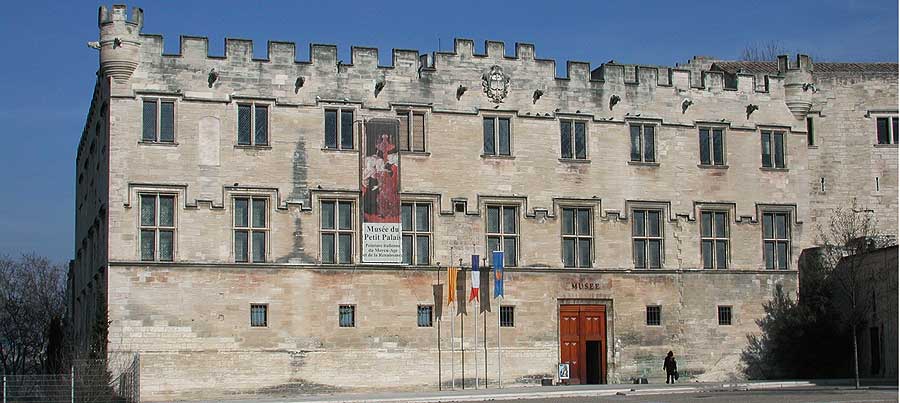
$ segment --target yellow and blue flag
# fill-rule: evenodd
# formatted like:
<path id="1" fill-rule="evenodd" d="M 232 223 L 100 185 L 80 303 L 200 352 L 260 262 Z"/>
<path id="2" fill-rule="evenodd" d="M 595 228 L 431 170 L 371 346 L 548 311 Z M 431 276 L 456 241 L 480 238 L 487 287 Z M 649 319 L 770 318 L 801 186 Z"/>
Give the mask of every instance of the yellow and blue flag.
<path id="1" fill-rule="evenodd" d="M 504 255 L 502 251 L 493 251 L 493 257 L 494 285 L 494 296 L 495 298 L 504 296 Z"/>

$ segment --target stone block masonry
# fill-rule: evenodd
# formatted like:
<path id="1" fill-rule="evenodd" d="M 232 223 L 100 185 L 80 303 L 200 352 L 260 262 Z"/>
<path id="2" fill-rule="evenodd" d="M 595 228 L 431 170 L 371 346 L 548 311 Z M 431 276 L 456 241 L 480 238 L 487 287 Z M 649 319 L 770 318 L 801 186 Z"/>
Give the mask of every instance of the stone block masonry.
<path id="1" fill-rule="evenodd" d="M 793 294 L 797 289 L 796 258 L 815 241 L 815 230 L 831 209 L 856 199 L 877 213 L 889 232 L 897 229 L 897 144 L 875 145 L 873 117 L 896 118 L 896 73 L 829 73 L 837 64 L 816 64 L 806 56 L 760 64 L 765 71 L 720 68 L 720 61 L 704 58 L 682 68 L 567 62 L 565 77 L 556 77 L 556 61 L 538 58 L 534 45 L 517 43 L 507 56 L 505 43 L 488 41 L 479 55 L 472 40 L 455 39 L 453 51 L 429 54 L 394 48 L 390 66 L 379 66 L 377 49 L 352 47 L 350 63 L 339 62 L 335 46 L 311 44 L 309 60 L 297 61 L 295 43 L 268 42 L 266 59 L 253 59 L 252 41 L 227 38 L 224 56 L 209 55 L 207 38 L 181 36 L 178 54 L 163 54 L 163 37 L 142 32 L 144 11 L 117 5 L 99 10 L 99 72 L 76 161 L 76 256 L 70 268 L 69 301 L 78 347 L 86 350 L 98 309 L 110 311 L 109 351 L 141 353 L 141 390 L 144 400 L 221 397 L 229 394 L 289 389 L 307 392 L 432 388 L 451 379 L 451 366 L 461 378 L 462 356 L 450 354 L 450 308 L 443 307 L 439 328 L 417 326 L 417 306 L 435 305 L 433 286 L 446 283 L 445 268 L 475 254 L 488 257 L 489 207 L 501 206 L 512 213 L 502 222 L 515 260 L 507 270 L 505 305 L 514 307 L 514 326 L 503 329 L 503 385 L 536 383 L 555 374 L 560 361 L 582 362 L 561 344 L 560 305 L 602 306 L 606 322 L 602 350 L 605 382 L 626 382 L 637 376 L 659 377 L 663 353 L 676 350 L 682 375 L 699 380 L 722 380 L 739 374 L 739 354 L 777 283 Z M 425 151 L 400 151 L 400 200 L 427 206 L 422 265 L 361 265 L 361 121 L 421 115 L 421 126 L 409 125 L 409 136 L 420 135 Z M 322 202 L 350 203 L 350 225 L 336 230 L 349 237 L 349 263 L 327 264 L 328 216 Z M 461 305 L 453 344 L 466 346 L 466 379 L 475 376 L 473 305 Z M 486 327 L 488 382 L 497 382 L 497 302 L 490 301 Z M 508 155 L 494 155 L 485 147 L 486 125 L 508 122 Z M 585 211 L 577 235 L 582 267 L 570 267 L 567 209 Z M 333 130 L 351 134 L 352 147 L 328 145 L 326 113 L 353 119 Z M 713 146 L 723 156 L 720 164 L 701 163 L 705 129 L 723 133 Z M 253 135 L 250 145 L 238 140 L 240 109 L 250 106 Z M 243 227 L 235 199 L 256 199 L 254 225 Z M 259 247 L 252 263 L 238 261 L 243 230 Z M 705 270 L 712 250 L 702 246 L 714 237 L 726 267 Z M 725 213 L 715 237 L 703 228 L 703 212 Z M 266 305 L 266 326 L 250 326 L 250 304 Z M 645 238 L 659 246 L 659 268 L 641 268 L 639 255 L 656 253 Z M 354 327 L 339 327 L 338 306 L 354 306 Z M 141 205 L 146 194 L 173 198 L 171 207 Z M 788 262 L 778 270 L 768 270 L 767 248 Z M 647 306 L 660 308 L 660 325 L 647 324 Z M 636 218 L 644 209 L 659 215 L 658 226 Z M 785 165 L 764 167 L 762 147 Z M 818 143 L 808 144 L 808 117 L 813 117 Z M 718 307 L 730 308 L 730 324 L 719 324 Z M 856 175 L 879 177 L 875 191 Z M 764 224 L 776 212 L 785 225 Z M 489 290 L 493 282 L 485 275 L 482 287 Z"/>

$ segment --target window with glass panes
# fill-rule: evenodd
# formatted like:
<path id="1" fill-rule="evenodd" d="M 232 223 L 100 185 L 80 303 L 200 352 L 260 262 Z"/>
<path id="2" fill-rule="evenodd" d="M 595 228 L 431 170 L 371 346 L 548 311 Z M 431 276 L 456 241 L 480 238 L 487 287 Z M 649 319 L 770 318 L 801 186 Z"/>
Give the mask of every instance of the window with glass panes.
<path id="1" fill-rule="evenodd" d="M 646 306 L 646 325 L 651 326 L 657 326 L 661 325 L 661 306 Z"/>
<path id="2" fill-rule="evenodd" d="M 176 224 L 175 217 L 175 196 L 163 194 L 140 194 L 140 229 L 141 261 L 173 261 L 174 255 L 174 244 Z"/>
<path id="3" fill-rule="evenodd" d="M 324 146 L 328 149 L 336 149 L 349 150 L 354 149 L 353 124 L 354 113 L 352 109 L 325 109 L 325 137 Z"/>
<path id="4" fill-rule="evenodd" d="M 266 261 L 266 249 L 268 230 L 267 197 L 234 197 L 234 253 L 236 262 L 249 262 L 258 263 Z"/>
<path id="5" fill-rule="evenodd" d="M 267 304 L 251 304 L 250 313 L 251 327 L 267 327 Z"/>
<path id="6" fill-rule="evenodd" d="M 630 158 L 632 162 L 655 162 L 655 125 L 650 125 L 632 124 L 629 126 L 630 130 L 631 152 Z"/>
<path id="7" fill-rule="evenodd" d="M 899 144 L 898 138 L 900 138 L 900 133 L 898 133 L 898 117 L 876 117 L 876 124 L 877 144 Z"/>
<path id="8" fill-rule="evenodd" d="M 632 214 L 633 222 L 633 255 L 634 263 L 636 268 L 660 268 L 662 263 L 663 251 L 662 216 L 662 210 L 644 209 L 635 209 Z"/>
<path id="9" fill-rule="evenodd" d="M 264 146 L 269 144 L 268 116 L 268 105 L 264 104 L 250 103 L 242 103 L 238 105 L 238 130 L 237 145 L 260 146 Z"/>
<path id="10" fill-rule="evenodd" d="M 785 135 L 783 131 L 761 131 L 761 144 L 762 166 L 768 168 L 785 168 L 785 147 L 784 143 L 785 139 Z"/>
<path id="11" fill-rule="evenodd" d="M 400 122 L 399 137 L 401 151 L 425 152 L 425 113 L 416 111 L 399 111 L 397 115 Z"/>
<path id="12" fill-rule="evenodd" d="M 723 211 L 701 211 L 701 254 L 704 269 L 726 269 L 728 265 L 729 235 L 729 230 L 728 213 Z"/>
<path id="13" fill-rule="evenodd" d="M 500 306 L 500 327 L 514 327 L 515 321 L 515 311 L 514 306 Z"/>
<path id="14" fill-rule="evenodd" d="M 583 121 L 561 120 L 560 125 L 561 153 L 561 158 L 566 159 L 587 159 L 586 123 Z"/>
<path id="15" fill-rule="evenodd" d="M 347 264 L 352 263 L 353 242 L 354 234 L 352 217 L 353 213 L 353 201 L 329 200 L 320 202 L 320 213 L 321 257 L 322 263 L 337 264 Z"/>
<path id="16" fill-rule="evenodd" d="M 175 129 L 174 114 L 175 104 L 174 100 L 168 100 L 152 98 L 143 98 L 142 129 L 142 141 L 147 142 L 174 143 Z"/>
<path id="17" fill-rule="evenodd" d="M 355 327 L 355 305 L 339 305 L 339 327 Z"/>
<path id="18" fill-rule="evenodd" d="M 433 327 L 433 305 L 419 305 L 417 308 L 417 327 Z"/>
<path id="19" fill-rule="evenodd" d="M 562 250 L 563 254 L 562 258 L 564 267 L 592 267 L 592 219 L 591 208 L 572 208 L 562 208 Z"/>
<path id="20" fill-rule="evenodd" d="M 790 214 L 786 212 L 768 212 L 763 214 L 763 238 L 765 269 L 788 269 L 790 260 Z"/>
<path id="21" fill-rule="evenodd" d="M 493 251 L 504 251 L 504 265 L 508 267 L 512 267 L 517 265 L 517 244 L 518 239 L 517 206 L 487 206 L 487 238 L 487 255 L 490 256 Z"/>
<path id="22" fill-rule="evenodd" d="M 483 155 L 496 155 L 507 156 L 511 155 L 511 138 L 510 119 L 501 117 L 485 117 L 483 120 Z"/>
<path id="23" fill-rule="evenodd" d="M 725 138 L 724 129 L 720 128 L 713 128 L 701 127 L 699 131 L 700 161 L 700 165 L 714 165 L 718 166 L 725 165 Z"/>
<path id="24" fill-rule="evenodd" d="M 415 202 L 411 203 L 402 203 L 401 211 L 403 263 L 411 265 L 430 265 L 431 239 L 432 232 L 431 225 L 431 204 L 423 202 Z"/>

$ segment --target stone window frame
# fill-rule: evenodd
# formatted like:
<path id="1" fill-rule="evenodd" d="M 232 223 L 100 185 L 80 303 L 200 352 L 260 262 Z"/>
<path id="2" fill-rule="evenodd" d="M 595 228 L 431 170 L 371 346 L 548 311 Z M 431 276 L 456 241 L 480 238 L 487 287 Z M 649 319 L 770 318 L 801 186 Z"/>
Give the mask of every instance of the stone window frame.
<path id="1" fill-rule="evenodd" d="M 356 304 L 339 304 L 338 308 L 338 328 L 357 328 L 356 308 Z M 350 322 L 345 324 L 346 323 L 342 321 L 342 317 L 345 313 L 350 315 Z"/>
<path id="2" fill-rule="evenodd" d="M 417 304 L 417 328 L 430 328 L 434 326 L 434 305 L 430 304 Z M 423 313 L 427 312 L 427 321 L 423 322 Z"/>
<path id="3" fill-rule="evenodd" d="M 267 303 L 250 303 L 250 328 L 265 328 L 269 327 L 269 314 L 268 310 L 269 304 Z M 261 325 L 259 322 L 254 322 L 254 309 L 259 309 L 261 307 L 263 316 Z"/>
<path id="4" fill-rule="evenodd" d="M 630 202 L 628 207 L 628 211 L 630 224 L 631 239 L 630 246 L 632 254 L 632 262 L 634 269 L 641 270 L 658 270 L 665 269 L 665 247 L 666 243 L 665 238 L 666 232 L 665 228 L 668 215 L 668 204 L 660 202 Z M 644 231 L 645 235 L 639 236 L 635 236 L 635 211 L 653 211 L 658 212 L 660 221 L 659 224 L 659 236 L 647 236 L 647 214 L 644 218 Z M 660 240 L 660 246 L 659 267 L 649 267 L 649 242 L 644 242 L 645 264 L 642 268 L 636 265 L 635 244 L 635 240 Z"/>
<path id="5" fill-rule="evenodd" d="M 596 232 L 594 227 L 595 213 L 594 205 L 566 203 L 559 206 L 560 236 L 560 258 L 564 268 L 592 268 L 595 261 L 595 240 Z M 590 243 L 590 262 L 588 266 L 581 266 L 578 257 L 579 246 L 577 241 L 581 239 L 587 239 Z M 564 257 L 565 249 L 565 239 L 575 239 L 576 243 L 575 248 L 575 265 L 571 266 L 566 266 Z M 578 221 L 577 214 L 578 210 L 588 210 L 589 233 L 585 235 L 577 233 L 577 227 Z M 564 228 L 565 210 L 575 210 L 574 234 L 564 234 Z"/>
<path id="6" fill-rule="evenodd" d="M 486 113 L 481 115 L 481 130 L 482 136 L 480 136 L 482 140 L 481 157 L 486 158 L 514 158 L 515 154 L 515 137 L 514 133 L 515 119 L 513 114 L 491 113 Z M 500 142 L 500 131 L 499 124 L 500 120 L 507 120 L 509 129 L 509 154 L 502 154 L 499 152 Z M 493 120 L 493 139 L 494 153 L 488 154 L 484 147 L 485 143 L 484 138 L 484 122 L 487 120 Z"/>
<path id="7" fill-rule="evenodd" d="M 235 148 L 271 148 L 272 140 L 272 113 L 274 102 L 251 99 L 243 99 L 234 102 L 236 119 L 235 122 Z M 240 143 L 240 107 L 249 105 L 251 113 L 251 130 L 249 143 Z M 264 107 L 266 110 L 266 143 L 261 143 L 257 142 L 256 135 L 257 108 Z"/>
<path id="8" fill-rule="evenodd" d="M 431 200 L 412 199 L 401 201 L 401 228 L 402 240 L 408 236 L 412 236 L 412 255 L 410 263 L 402 262 L 402 264 L 410 266 L 427 266 L 431 265 L 434 248 L 433 234 L 434 236 L 434 204 Z M 427 206 L 428 210 L 428 228 L 425 230 L 419 230 L 417 226 L 417 207 L 420 205 Z M 428 254 L 427 261 L 423 263 L 419 263 L 418 248 L 418 241 L 419 237 L 427 237 L 428 245 Z M 411 228 L 408 230 L 402 227 L 403 221 L 403 207 L 411 205 Z M 405 247 L 400 250 L 405 251 Z M 405 258 L 405 253 L 403 253 L 403 258 Z"/>
<path id="9" fill-rule="evenodd" d="M 762 261 L 764 270 L 790 270 L 791 267 L 793 236 L 792 220 L 794 216 L 793 209 L 773 207 L 766 207 L 761 209 L 760 213 L 760 221 L 762 244 Z M 786 233 L 784 238 L 778 237 L 775 219 L 777 215 L 785 215 L 785 227 Z M 786 255 L 785 257 L 786 267 L 779 267 L 778 258 L 778 244 L 785 244 Z M 773 266 L 770 268 L 766 260 L 766 244 L 773 243 Z M 766 233 L 765 222 L 767 215 L 772 215 L 772 237 L 767 237 Z"/>
<path id="10" fill-rule="evenodd" d="M 138 230 L 137 243 L 139 260 L 147 262 L 174 262 L 177 256 L 178 198 L 178 192 L 155 190 L 138 190 L 136 199 L 138 206 Z M 159 221 L 160 209 L 160 203 L 159 201 L 161 197 L 171 197 L 173 206 L 172 217 L 172 226 L 162 226 Z M 146 225 L 142 223 L 141 215 L 143 206 L 143 196 L 150 196 L 154 197 L 154 225 Z M 161 259 L 159 255 L 160 235 L 161 232 L 172 232 L 172 257 L 170 260 L 166 259 Z M 154 231 L 154 242 L 153 259 L 144 259 L 143 255 L 142 240 L 143 231 Z"/>
<path id="11" fill-rule="evenodd" d="M 399 119 L 404 116 L 407 120 L 407 133 L 398 133 L 401 137 L 398 146 L 399 152 L 403 154 L 428 154 L 429 146 L 428 142 L 429 124 L 429 112 L 425 109 L 406 106 L 395 108 L 395 116 Z M 422 150 L 413 150 L 413 140 L 415 135 L 412 123 L 415 116 L 422 116 L 422 125 L 423 129 L 422 138 Z M 403 137 L 406 138 L 408 149 L 404 150 L 402 144 Z M 400 126 L 402 129 L 402 122 Z"/>
<path id="12" fill-rule="evenodd" d="M 734 311 L 732 305 L 717 305 L 717 322 L 719 326 L 732 326 L 734 323 Z"/>
<path id="13" fill-rule="evenodd" d="M 491 202 L 484 205 L 485 256 L 492 256 L 493 250 L 489 249 L 490 240 L 493 238 L 498 238 L 499 251 L 504 251 L 504 267 L 518 267 L 520 259 L 521 243 L 521 228 L 520 211 L 522 206 L 517 203 Z M 514 210 L 515 224 L 515 231 L 510 233 L 505 232 L 503 221 L 504 211 L 510 209 Z M 490 209 L 498 207 L 498 232 L 489 232 Z M 515 256 L 512 262 L 507 261 L 509 258 L 505 248 L 506 239 L 513 239 L 515 242 Z"/>
<path id="14" fill-rule="evenodd" d="M 141 117 L 141 133 L 138 142 L 139 144 L 154 145 L 159 145 L 178 146 L 178 119 L 177 119 L 180 100 L 178 97 L 159 95 L 147 95 L 140 97 Z M 154 139 L 145 139 L 143 133 L 145 115 L 143 110 L 144 104 L 149 101 L 155 101 L 156 121 L 155 135 Z M 166 140 L 164 141 L 160 139 L 161 131 L 161 120 L 162 115 L 161 106 L 164 103 L 172 103 L 172 141 Z"/>
<path id="15" fill-rule="evenodd" d="M 790 134 L 788 130 L 781 128 L 761 128 L 759 131 L 760 135 L 761 167 L 762 170 L 787 170 L 788 162 L 787 144 Z M 778 165 L 777 156 L 778 148 L 776 142 L 777 136 L 781 136 L 781 166 Z M 765 157 L 768 155 L 769 160 L 767 165 Z M 768 139 L 768 147 L 764 144 Z"/>
<path id="16" fill-rule="evenodd" d="M 236 193 L 231 195 L 231 206 L 232 212 L 231 216 L 232 230 L 232 255 L 234 262 L 248 264 L 265 263 L 269 261 L 270 238 L 271 224 L 271 203 L 269 195 L 265 194 L 247 193 Z M 253 253 L 253 233 L 264 232 L 264 238 L 263 261 L 258 261 L 254 260 Z M 265 207 L 264 223 L 263 227 L 257 227 L 253 225 L 253 201 L 264 201 Z M 238 199 L 244 199 L 248 200 L 247 220 L 247 226 L 239 226 L 236 222 L 236 215 L 237 211 L 236 206 Z M 247 232 L 247 260 L 239 260 L 236 252 L 237 244 L 237 232 Z"/>
<path id="17" fill-rule="evenodd" d="M 874 145 L 878 147 L 897 146 L 900 142 L 900 128 L 897 127 L 898 121 L 898 113 L 880 112 L 872 113 L 869 115 L 874 118 L 875 128 L 875 141 Z M 879 135 L 879 121 L 883 119 L 887 120 L 887 142 L 881 142 L 881 139 Z"/>
<path id="18" fill-rule="evenodd" d="M 319 197 L 317 201 L 318 211 L 318 228 L 319 232 L 318 243 L 318 249 L 319 263 L 325 265 L 354 264 L 358 247 L 357 242 L 357 227 L 359 220 L 356 208 L 358 199 L 338 196 Z M 346 235 L 350 234 L 350 252 L 349 261 L 345 262 L 340 262 L 339 251 L 340 239 L 340 235 Z M 341 229 L 339 224 L 340 206 L 341 203 L 350 203 L 350 219 L 351 221 L 349 229 Z M 333 228 L 324 228 L 323 215 L 323 203 L 330 203 L 334 203 L 334 223 Z M 324 258 L 323 247 L 323 235 L 331 234 L 334 236 L 333 257 L 332 261 L 326 262 Z"/>
<path id="19" fill-rule="evenodd" d="M 697 225 L 699 226 L 698 233 L 700 241 L 699 253 L 700 257 L 700 268 L 703 270 L 726 270 L 731 268 L 732 257 L 731 246 L 731 227 L 732 207 L 717 205 L 706 204 L 698 206 Z M 703 251 L 703 241 L 712 241 L 713 266 L 709 268 L 705 267 Z M 724 237 L 720 237 L 716 236 L 715 227 L 715 214 L 725 214 L 725 233 Z M 716 242 L 725 242 L 726 246 L 725 248 L 726 258 L 724 267 L 718 267 L 717 252 L 715 248 Z M 704 214 L 713 214 L 710 224 L 711 235 L 707 237 L 703 233 L 703 218 Z"/>
<path id="20" fill-rule="evenodd" d="M 629 164 L 655 166 L 659 166 L 658 150 L 660 129 L 662 125 L 661 122 L 642 120 L 629 120 L 627 123 L 629 142 Z M 652 139 L 653 137 L 652 160 L 646 158 L 646 127 L 653 127 Z M 633 128 L 639 128 L 639 139 L 640 159 L 633 159 L 634 133 Z"/>
<path id="21" fill-rule="evenodd" d="M 351 105 L 329 105 L 322 108 L 322 115 L 323 119 L 322 124 L 323 141 L 322 146 L 322 151 L 357 151 L 361 146 L 358 144 L 356 122 L 359 108 Z M 327 112 L 335 112 L 336 116 L 335 129 L 335 147 L 330 147 L 327 143 Z M 350 147 L 344 147 L 341 140 L 343 135 L 342 119 L 345 112 L 351 113 L 350 134 L 350 139 L 352 143 Z"/>
<path id="22" fill-rule="evenodd" d="M 590 120 L 582 118 L 568 117 L 563 117 L 558 119 L 560 132 L 560 152 L 559 157 L 561 161 L 568 162 L 589 162 L 591 157 L 590 150 Z M 581 124 L 584 126 L 584 157 L 579 157 L 577 153 L 576 141 L 576 125 Z M 564 155 L 562 144 L 563 132 L 563 124 L 569 123 L 569 131 L 568 135 L 570 143 L 570 150 L 571 154 L 568 157 Z"/>
<path id="23" fill-rule="evenodd" d="M 661 305 L 657 304 L 652 305 L 645 305 L 645 326 L 652 326 L 656 327 L 661 326 L 662 320 L 662 316 Z M 651 312 L 651 308 L 655 308 L 655 312 Z"/>
<path id="24" fill-rule="evenodd" d="M 499 312 L 500 317 L 499 320 L 500 327 L 511 328 L 515 328 L 515 305 L 500 305 Z"/>
<path id="25" fill-rule="evenodd" d="M 728 168 L 728 152 L 727 141 L 728 137 L 727 130 L 727 126 L 723 125 L 716 125 L 704 124 L 697 126 L 698 140 L 698 152 L 699 160 L 698 165 L 702 168 Z M 715 131 L 721 131 L 721 161 L 716 162 L 715 157 Z M 708 131 L 707 136 L 707 144 L 709 152 L 709 161 L 704 163 L 702 150 L 703 134 L 704 129 Z"/>

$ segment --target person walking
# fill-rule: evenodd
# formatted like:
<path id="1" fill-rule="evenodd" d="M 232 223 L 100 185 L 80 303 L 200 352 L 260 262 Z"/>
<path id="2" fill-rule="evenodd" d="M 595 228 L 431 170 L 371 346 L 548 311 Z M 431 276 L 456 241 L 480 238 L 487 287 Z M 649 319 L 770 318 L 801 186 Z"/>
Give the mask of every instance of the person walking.
<path id="1" fill-rule="evenodd" d="M 664 367 L 663 367 L 666 372 L 666 384 L 669 384 L 671 379 L 671 383 L 674 384 L 677 377 L 677 363 L 675 359 L 672 351 L 669 351 L 664 361 Z"/>

